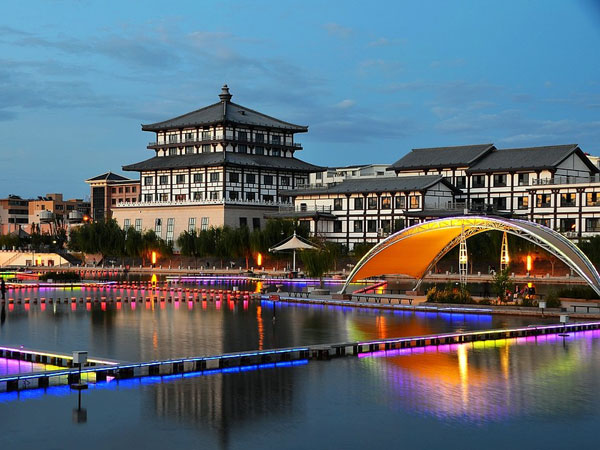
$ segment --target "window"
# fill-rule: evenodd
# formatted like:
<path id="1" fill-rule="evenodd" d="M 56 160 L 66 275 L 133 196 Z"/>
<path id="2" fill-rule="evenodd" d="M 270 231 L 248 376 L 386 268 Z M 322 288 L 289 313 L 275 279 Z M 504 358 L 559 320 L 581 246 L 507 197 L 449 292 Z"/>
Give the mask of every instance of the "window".
<path id="1" fill-rule="evenodd" d="M 193 191 L 193 200 L 197 201 L 201 201 L 203 197 L 202 194 L 203 193 L 199 191 L 195 191 L 194 193 Z"/>
<path id="2" fill-rule="evenodd" d="M 281 156 L 281 151 L 278 149 L 272 149 L 271 154 L 273 155 L 271 156 L 275 156 L 277 157 Z"/>
<path id="3" fill-rule="evenodd" d="M 167 221 L 167 226 L 166 239 L 167 243 L 171 243 L 173 242 L 174 232 L 174 218 L 168 218 Z"/>
<path id="4" fill-rule="evenodd" d="M 257 195 L 253 192 L 247 192 L 246 195 L 246 200 L 249 201 L 254 201 L 255 199 L 255 195 Z"/>
<path id="5" fill-rule="evenodd" d="M 175 197 L 175 201 L 186 201 L 186 194 L 176 194 Z"/>
<path id="6" fill-rule="evenodd" d="M 112 188 L 111 190 L 112 194 L 116 194 L 117 192 L 117 188 Z"/>
<path id="7" fill-rule="evenodd" d="M 246 217 L 240 217 L 239 220 L 239 227 L 241 228 L 246 227 L 248 226 L 247 219 Z"/>
<path id="8" fill-rule="evenodd" d="M 353 220 L 353 228 L 354 232 L 362 232 L 363 230 L 363 221 L 359 220 L 355 220 L 354 222 Z"/>
<path id="9" fill-rule="evenodd" d="M 342 231 L 342 222 L 337 220 L 333 222 L 333 232 L 336 233 L 341 233 Z"/>
<path id="10" fill-rule="evenodd" d="M 536 207 L 542 207 L 544 208 L 551 207 L 551 198 L 550 194 L 540 194 L 536 195 Z"/>
<path id="11" fill-rule="evenodd" d="M 405 225 L 405 223 L 404 219 L 400 218 L 401 219 L 395 219 L 394 224 L 394 232 L 400 231 L 400 230 L 404 229 Z"/>
<path id="12" fill-rule="evenodd" d="M 213 139 L 212 138 L 212 133 L 209 131 L 202 131 L 202 140 L 204 141 Z"/>
<path id="13" fill-rule="evenodd" d="M 219 192 L 215 191 L 211 191 L 210 194 L 210 200 L 219 200 Z"/>
<path id="14" fill-rule="evenodd" d="M 492 204 L 494 209 L 497 210 L 506 210 L 506 197 L 496 197 L 492 199 Z"/>
<path id="15" fill-rule="evenodd" d="M 237 200 L 238 198 L 238 192 L 236 191 L 230 191 L 229 194 L 229 199 L 233 200 Z"/>
<path id="16" fill-rule="evenodd" d="M 177 143 L 178 141 L 178 135 L 174 134 L 170 134 L 168 137 L 168 143 Z"/>
<path id="17" fill-rule="evenodd" d="M 253 225 L 253 229 L 256 230 L 260 230 L 261 225 L 260 222 L 260 218 L 253 218 L 252 221 Z"/>
<path id="18" fill-rule="evenodd" d="M 280 136 L 275 135 L 274 137 L 273 135 L 271 139 L 273 144 L 279 145 L 281 143 L 281 139 Z"/>
<path id="19" fill-rule="evenodd" d="M 192 146 L 186 146 L 185 149 L 185 154 L 193 154 L 194 152 L 194 147 Z"/>
<path id="20" fill-rule="evenodd" d="M 405 196 L 403 195 L 397 195 L 395 198 L 395 209 L 401 209 L 399 210 L 405 209 Z"/>
<path id="21" fill-rule="evenodd" d="M 302 185 L 306 184 L 306 179 L 304 178 L 296 178 L 296 184 L 299 186 L 304 186 Z"/>
<path id="22" fill-rule="evenodd" d="M 135 230 L 139 232 L 143 231 L 142 230 L 142 219 L 138 219 L 140 218 L 136 219 L 135 220 Z"/>
<path id="23" fill-rule="evenodd" d="M 196 183 L 202 183 L 203 179 L 203 174 L 201 173 L 197 173 L 193 174 L 193 182 Z"/>
<path id="24" fill-rule="evenodd" d="M 177 148 L 173 147 L 172 147 L 168 149 L 168 155 L 171 156 L 177 155 Z"/>
<path id="25" fill-rule="evenodd" d="M 274 196 L 272 195 L 263 195 L 263 201 L 268 202 L 273 202 L 274 200 Z"/>
<path id="26" fill-rule="evenodd" d="M 125 187 L 125 193 L 130 193 L 130 187 Z"/>
<path id="27" fill-rule="evenodd" d="M 132 193 L 136 193 L 137 190 L 135 186 L 133 186 L 132 188 L 131 186 L 131 191 Z"/>
<path id="28" fill-rule="evenodd" d="M 378 232 L 377 231 L 377 220 L 368 220 L 367 223 L 367 232 L 372 233 Z"/>
<path id="29" fill-rule="evenodd" d="M 336 211 L 341 211 L 343 208 L 343 200 L 340 198 L 335 198 L 334 201 L 333 205 L 333 209 Z"/>
<path id="30" fill-rule="evenodd" d="M 119 187 L 118 190 L 119 193 L 123 193 L 123 188 L 121 187 Z M 59 206 L 58 204 L 57 207 Z"/>
<path id="31" fill-rule="evenodd" d="M 246 183 L 249 184 L 255 184 L 255 174 L 246 174 Z"/>
<path id="32" fill-rule="evenodd" d="M 162 237 L 162 219 L 160 218 L 156 218 L 155 221 L 155 233 L 158 237 Z"/>
<path id="33" fill-rule="evenodd" d="M 472 180 L 472 187 L 475 188 L 481 188 L 485 187 L 485 175 L 473 175 Z"/>
<path id="34" fill-rule="evenodd" d="M 563 207 L 572 207 L 576 206 L 575 193 L 565 193 L 561 194 L 561 199 L 560 206 Z"/>
<path id="35" fill-rule="evenodd" d="M 273 185 L 273 176 L 271 175 L 265 175 L 263 179 L 265 185 Z"/>
<path id="36" fill-rule="evenodd" d="M 247 146 L 243 144 L 241 144 L 237 146 L 237 152 L 240 153 L 247 153 Z"/>
<path id="37" fill-rule="evenodd" d="M 387 196 L 381 198 L 381 209 L 391 209 L 391 197 Z"/>
<path id="38" fill-rule="evenodd" d="M 244 142 L 245 142 L 249 139 L 247 139 L 247 134 L 246 132 L 238 131 L 238 140 Z"/>
<path id="39" fill-rule="evenodd" d="M 316 180 L 322 180 L 323 176 L 323 173 L 322 172 L 318 172 L 317 174 L 316 172 Z"/>
<path id="40" fill-rule="evenodd" d="M 586 231 L 591 231 L 596 232 L 600 231 L 600 220 L 597 218 L 587 218 L 586 221 Z"/>
<path id="41" fill-rule="evenodd" d="M 264 155 L 264 147 L 260 146 L 256 146 L 258 147 L 255 147 L 255 154 L 258 155 Z"/>
<path id="42" fill-rule="evenodd" d="M 280 197 L 280 201 L 283 203 L 290 203 L 290 197 L 288 196 L 281 195 Z"/>
<path id="43" fill-rule="evenodd" d="M 201 222 L 201 230 L 208 230 L 209 224 L 209 217 L 202 217 Z"/>
<path id="44" fill-rule="evenodd" d="M 367 209 L 371 210 L 376 209 L 377 209 L 377 203 L 378 205 L 377 198 L 375 197 L 368 197 L 367 200 Z"/>
<path id="45" fill-rule="evenodd" d="M 260 143 L 264 142 L 264 134 L 260 133 L 256 133 L 255 136 L 255 141 Z"/>
<path id="46" fill-rule="evenodd" d="M 391 230 L 391 220 L 381 220 L 381 228 L 383 233 L 385 234 L 389 234 Z"/>
<path id="47" fill-rule="evenodd" d="M 128 230 L 131 226 L 131 224 L 130 219 L 124 219 L 124 230 Z"/>
<path id="48" fill-rule="evenodd" d="M 560 219 L 559 222 L 559 230 L 562 232 L 571 232 L 575 231 L 576 226 L 575 221 L 576 220 L 572 218 L 568 218 L 566 219 Z"/>
<path id="49" fill-rule="evenodd" d="M 355 198 L 354 199 L 354 210 L 363 210 L 364 208 L 364 199 L 359 197 Z"/>
<path id="50" fill-rule="evenodd" d="M 190 233 L 194 231 L 196 226 L 196 218 L 192 217 L 188 219 L 188 232 L 190 232 Z"/>
<path id="51" fill-rule="evenodd" d="M 188 133 L 185 133 L 185 141 L 187 142 L 191 142 L 195 140 L 194 133 L 190 132 L 186 132 Z"/>
<path id="52" fill-rule="evenodd" d="M 235 172 L 231 173 L 229 173 L 229 179 L 230 183 L 239 183 L 239 173 Z"/>
<path id="53" fill-rule="evenodd" d="M 506 174 L 498 174 L 493 176 L 493 180 L 495 188 L 496 187 L 506 187 L 507 183 L 507 178 Z"/>
<path id="54" fill-rule="evenodd" d="M 464 176 L 457 176 L 455 179 L 455 185 L 457 188 L 462 189 L 466 188 L 466 177 Z"/>
<path id="55" fill-rule="evenodd" d="M 550 219 L 535 219 L 535 222 L 543 226 L 550 228 Z"/>
<path id="56" fill-rule="evenodd" d="M 176 184 L 184 184 L 185 182 L 185 175 L 183 174 L 179 174 L 177 175 L 176 176 Z"/>
<path id="57" fill-rule="evenodd" d="M 116 198 L 112 198 L 111 201 L 111 203 L 113 206 L 116 205 L 116 200 L 117 200 Z"/>
<path id="58" fill-rule="evenodd" d="M 219 182 L 220 180 L 220 173 L 218 172 L 211 172 L 210 175 L 210 182 Z"/>
<path id="59" fill-rule="evenodd" d="M 202 147 L 202 153 L 210 153 L 211 151 L 211 145 L 209 144 L 203 144 Z"/>
<path id="60" fill-rule="evenodd" d="M 518 197 L 517 200 L 517 209 L 527 209 L 529 205 L 528 203 L 529 197 L 525 196 L 521 197 Z"/>
<path id="61" fill-rule="evenodd" d="M 152 202 L 152 194 L 144 194 L 144 202 Z"/>
<path id="62" fill-rule="evenodd" d="M 518 176 L 518 185 L 521 186 L 525 186 L 529 185 L 529 174 L 527 173 L 519 173 Z"/>
<path id="63" fill-rule="evenodd" d="M 168 175 L 161 175 L 159 178 L 159 183 L 160 185 L 164 185 L 168 184 Z"/>
<path id="64" fill-rule="evenodd" d="M 418 209 L 419 207 L 419 197 L 417 196 L 410 196 L 409 199 L 409 205 L 410 209 Z"/>
<path id="65" fill-rule="evenodd" d="M 589 206 L 600 206 L 600 196 L 598 192 L 590 192 L 586 194 L 586 205 Z"/>
<path id="66" fill-rule="evenodd" d="M 282 186 L 289 186 L 290 184 L 290 177 L 286 176 L 282 176 L 280 180 Z"/>

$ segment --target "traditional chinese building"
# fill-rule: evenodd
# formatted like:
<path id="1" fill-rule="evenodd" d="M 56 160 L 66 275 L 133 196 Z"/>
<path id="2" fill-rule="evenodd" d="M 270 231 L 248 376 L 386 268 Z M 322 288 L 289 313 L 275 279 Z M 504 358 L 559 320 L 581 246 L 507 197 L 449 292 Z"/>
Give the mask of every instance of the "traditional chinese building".
<path id="1" fill-rule="evenodd" d="M 294 139 L 296 134 L 307 132 L 307 127 L 283 121 L 232 102 L 229 88 L 225 84 L 219 96 L 219 102 L 180 116 L 157 123 L 142 125 L 142 130 L 155 133 L 155 140 L 146 147 L 154 153 L 153 157 L 141 162 L 124 166 L 122 170 L 138 172 L 141 186 L 140 200 L 136 202 L 119 202 L 112 210 L 113 216 L 122 227 L 132 226 L 139 230 L 152 229 L 164 239 L 174 242 L 182 231 L 213 226 L 247 226 L 253 229 L 260 228 L 266 213 L 277 211 L 279 206 L 294 205 L 289 192 L 308 184 L 309 174 L 324 169 L 295 158 L 296 152 L 302 150 L 302 145 Z"/>

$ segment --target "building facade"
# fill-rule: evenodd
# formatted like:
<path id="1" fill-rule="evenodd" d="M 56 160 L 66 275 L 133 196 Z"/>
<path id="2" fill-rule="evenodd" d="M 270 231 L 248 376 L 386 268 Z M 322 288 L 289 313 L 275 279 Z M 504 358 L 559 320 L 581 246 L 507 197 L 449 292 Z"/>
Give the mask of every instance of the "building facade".
<path id="1" fill-rule="evenodd" d="M 142 130 L 155 133 L 155 141 L 149 143 L 148 148 L 155 153 L 151 159 L 122 167 L 126 171 L 139 172 L 140 197 L 138 202 L 118 202 L 112 210 L 113 216 L 122 227 L 131 226 L 141 231 L 151 229 L 164 239 L 173 242 L 183 231 L 226 225 L 234 227 L 243 226 L 260 229 L 266 214 L 277 210 L 281 206 L 293 206 L 292 191 L 308 184 L 309 174 L 324 169 L 300 160 L 294 154 L 303 148 L 295 139 L 295 134 L 309 131 L 307 127 L 288 123 L 232 102 L 229 89 L 225 84 L 219 96 L 219 102 L 189 113 L 161 122 L 142 126 Z"/>
<path id="2" fill-rule="evenodd" d="M 326 220 L 313 220 L 312 231 L 328 239 L 346 244 L 350 249 L 357 242 L 376 242 L 401 227 L 436 218 L 460 214 L 490 214 L 527 219 L 562 232 L 569 238 L 588 237 L 600 232 L 600 171 L 597 165 L 598 159 L 587 155 L 576 145 L 567 145 L 506 149 L 498 149 L 493 144 L 415 149 L 387 168 L 397 179 L 349 180 L 319 188 L 298 191 L 295 196 L 295 210 L 317 208 L 335 216 Z M 402 180 L 412 183 L 413 189 L 400 189 Z M 353 198 L 366 198 L 367 208 L 357 199 L 357 205 L 352 206 Z M 433 185 L 427 182 L 432 176 L 437 178 Z M 395 207 L 393 213 L 388 205 L 390 201 Z M 383 189 L 378 183 L 385 184 L 387 190 Z"/>
<path id="3" fill-rule="evenodd" d="M 90 185 L 91 193 L 91 215 L 94 220 L 112 219 L 112 210 L 118 203 L 138 203 L 141 199 L 141 188 L 139 180 L 135 180 L 110 172 L 105 173 L 91 178 L 85 181 Z"/>
<path id="4" fill-rule="evenodd" d="M 63 199 L 63 194 L 59 193 L 52 193 L 45 196 L 30 200 L 28 204 L 29 219 L 29 228 L 32 232 L 34 227 L 42 233 L 48 232 L 53 233 L 59 228 L 67 229 L 70 224 L 80 224 L 84 216 L 90 214 L 90 203 L 81 199 Z"/>
<path id="5" fill-rule="evenodd" d="M 385 177 L 394 176 L 393 172 L 386 170 L 390 166 L 387 164 L 369 164 L 367 165 L 358 165 L 339 167 L 329 167 L 324 170 L 310 174 L 309 179 L 309 185 L 312 187 L 320 187 L 337 183 L 350 179 L 364 178 Z"/>
<path id="6" fill-rule="evenodd" d="M 29 222 L 29 200 L 20 197 L 15 195 L 9 195 L 8 197 L 0 200 L 0 234 L 7 234 L 17 232 L 22 229 L 27 231 Z"/>

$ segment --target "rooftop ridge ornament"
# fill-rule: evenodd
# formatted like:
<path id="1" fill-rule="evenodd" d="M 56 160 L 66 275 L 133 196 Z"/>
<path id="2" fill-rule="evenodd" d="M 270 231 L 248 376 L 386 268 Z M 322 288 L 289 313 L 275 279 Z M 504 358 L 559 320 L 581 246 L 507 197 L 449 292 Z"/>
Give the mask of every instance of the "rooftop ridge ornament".
<path id="1" fill-rule="evenodd" d="M 229 91 L 228 85 L 226 84 L 224 84 L 222 88 L 221 92 L 219 95 L 220 100 L 223 102 L 228 102 L 231 100 L 232 96 L 232 95 Z"/>

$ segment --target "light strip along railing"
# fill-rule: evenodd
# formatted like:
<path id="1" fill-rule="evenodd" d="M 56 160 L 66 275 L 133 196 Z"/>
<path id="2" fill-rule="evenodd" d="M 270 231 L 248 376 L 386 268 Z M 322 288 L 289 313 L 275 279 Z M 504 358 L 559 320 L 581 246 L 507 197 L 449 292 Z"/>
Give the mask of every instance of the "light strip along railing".
<path id="1" fill-rule="evenodd" d="M 55 359 L 70 361 L 72 362 L 73 357 L 71 355 L 59 353 L 28 349 L 18 347 L 0 346 L 0 357 L 6 357 L 10 359 L 15 359 L 29 362 L 50 364 L 55 365 L 60 365 L 51 363 L 48 361 L 45 362 L 33 360 L 33 358 L 37 356 Z M 90 358 L 88 360 L 88 364 L 101 365 L 115 365 L 120 363 L 119 361 L 106 359 Z M 32 359 L 16 358 L 15 357 L 14 353 L 22 355 L 31 355 Z"/>

